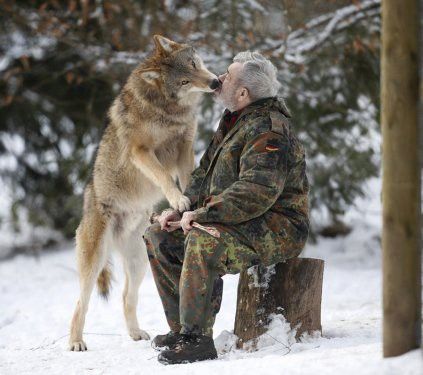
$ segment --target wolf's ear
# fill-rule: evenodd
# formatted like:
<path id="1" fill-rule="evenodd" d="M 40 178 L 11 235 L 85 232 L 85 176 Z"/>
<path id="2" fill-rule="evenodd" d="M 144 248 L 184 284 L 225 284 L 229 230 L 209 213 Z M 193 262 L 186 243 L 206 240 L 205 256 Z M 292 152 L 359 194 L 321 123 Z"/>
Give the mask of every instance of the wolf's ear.
<path id="1" fill-rule="evenodd" d="M 179 44 L 168 39 L 160 35 L 154 35 L 153 39 L 154 39 L 155 44 L 158 51 L 163 54 L 166 55 L 172 52 L 177 49 L 180 45 Z"/>
<path id="2" fill-rule="evenodd" d="M 160 71 L 161 70 L 152 68 L 153 69 L 145 69 L 140 72 L 143 79 L 149 83 L 154 83 L 155 80 L 159 78 L 160 78 Z"/>

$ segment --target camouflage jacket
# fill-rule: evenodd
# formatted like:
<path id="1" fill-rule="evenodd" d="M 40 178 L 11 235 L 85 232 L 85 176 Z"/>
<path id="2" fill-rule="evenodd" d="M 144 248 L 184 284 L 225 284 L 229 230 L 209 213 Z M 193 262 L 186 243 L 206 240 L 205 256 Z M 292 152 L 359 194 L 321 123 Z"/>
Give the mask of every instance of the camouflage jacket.
<path id="1" fill-rule="evenodd" d="M 252 247 L 270 264 L 275 261 L 269 254 L 273 254 L 276 246 L 289 246 L 298 256 L 304 245 L 308 235 L 309 226 L 308 213 L 308 180 L 305 172 L 306 166 L 304 149 L 292 131 L 290 123 L 290 116 L 282 100 L 275 97 L 258 100 L 245 108 L 230 131 L 223 137 L 222 121 L 200 162 L 199 167 L 192 172 L 191 181 L 184 194 L 190 198 L 199 223 L 213 223 L 222 225 L 237 236 L 243 242 Z"/>

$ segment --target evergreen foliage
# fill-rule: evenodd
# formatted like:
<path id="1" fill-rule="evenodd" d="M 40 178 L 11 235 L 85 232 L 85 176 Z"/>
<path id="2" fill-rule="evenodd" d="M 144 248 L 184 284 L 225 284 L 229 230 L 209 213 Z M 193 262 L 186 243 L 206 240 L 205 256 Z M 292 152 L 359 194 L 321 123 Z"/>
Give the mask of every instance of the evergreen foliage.
<path id="1" fill-rule="evenodd" d="M 81 213 L 83 188 L 89 176 L 93 156 L 105 123 L 107 110 L 132 68 L 152 50 L 152 34 L 161 34 L 181 42 L 186 41 L 195 46 L 212 72 L 223 73 L 235 53 L 244 50 L 257 50 L 270 57 L 277 67 L 283 87 L 281 92 L 294 115 L 294 126 L 307 150 L 312 191 L 312 207 L 326 210 L 333 221 L 337 221 L 359 195 L 365 194 L 363 182 L 370 177 L 377 175 L 379 147 L 373 140 L 378 131 L 379 103 L 379 66 L 380 0 L 326 2 L 314 0 L 315 12 L 310 15 L 309 1 L 275 1 L 268 0 L 144 1 L 126 0 L 118 1 L 34 1 L 2 1 L 0 6 L 0 171 L 3 182 L 13 185 L 15 207 L 26 207 L 32 222 L 60 230 L 68 237 L 72 237 Z M 222 110 L 207 95 L 201 108 L 197 148 L 199 155 L 207 145 Z"/>

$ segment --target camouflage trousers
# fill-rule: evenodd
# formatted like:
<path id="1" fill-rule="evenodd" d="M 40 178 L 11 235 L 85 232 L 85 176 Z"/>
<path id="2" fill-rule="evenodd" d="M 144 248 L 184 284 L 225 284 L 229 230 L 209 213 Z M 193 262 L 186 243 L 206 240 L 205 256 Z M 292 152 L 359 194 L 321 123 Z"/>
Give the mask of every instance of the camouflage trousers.
<path id="1" fill-rule="evenodd" d="M 238 273 L 244 268 L 259 263 L 258 255 L 253 249 L 243 244 L 228 232 L 218 228 L 221 235 L 218 239 L 203 231 L 193 228 L 186 237 L 180 229 L 172 232 L 162 231 L 159 224 L 152 224 L 146 231 L 144 238 L 146 244 L 151 268 L 171 331 L 187 334 L 199 334 L 212 336 L 215 318 L 220 309 L 223 289 L 223 281 L 221 276 L 228 273 L 234 274 Z"/>

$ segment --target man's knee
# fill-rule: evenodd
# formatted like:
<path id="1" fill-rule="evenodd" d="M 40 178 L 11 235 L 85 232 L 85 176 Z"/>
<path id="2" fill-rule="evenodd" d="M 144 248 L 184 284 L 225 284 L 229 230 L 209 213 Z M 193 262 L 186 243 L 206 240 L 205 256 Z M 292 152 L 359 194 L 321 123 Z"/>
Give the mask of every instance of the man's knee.
<path id="1" fill-rule="evenodd" d="M 164 241 L 163 236 L 161 228 L 159 223 L 154 223 L 146 228 L 145 232 L 142 237 L 146 245 L 147 251 L 148 254 L 150 259 L 156 255 L 156 251 L 159 249 L 161 241 L 162 242 Z"/>
<path id="2" fill-rule="evenodd" d="M 156 237 L 160 235 L 161 229 L 160 225 L 159 223 L 155 223 L 150 225 L 146 228 L 144 235 L 143 233 L 143 239 L 149 241 Z"/>
<path id="3" fill-rule="evenodd" d="M 149 259 L 157 258 L 161 261 L 168 261 L 176 257 L 183 257 L 183 240 L 178 237 L 174 232 L 169 232 L 161 230 L 160 224 L 156 223 L 149 226 L 146 230 L 143 236 L 144 242 L 145 242 Z"/>

